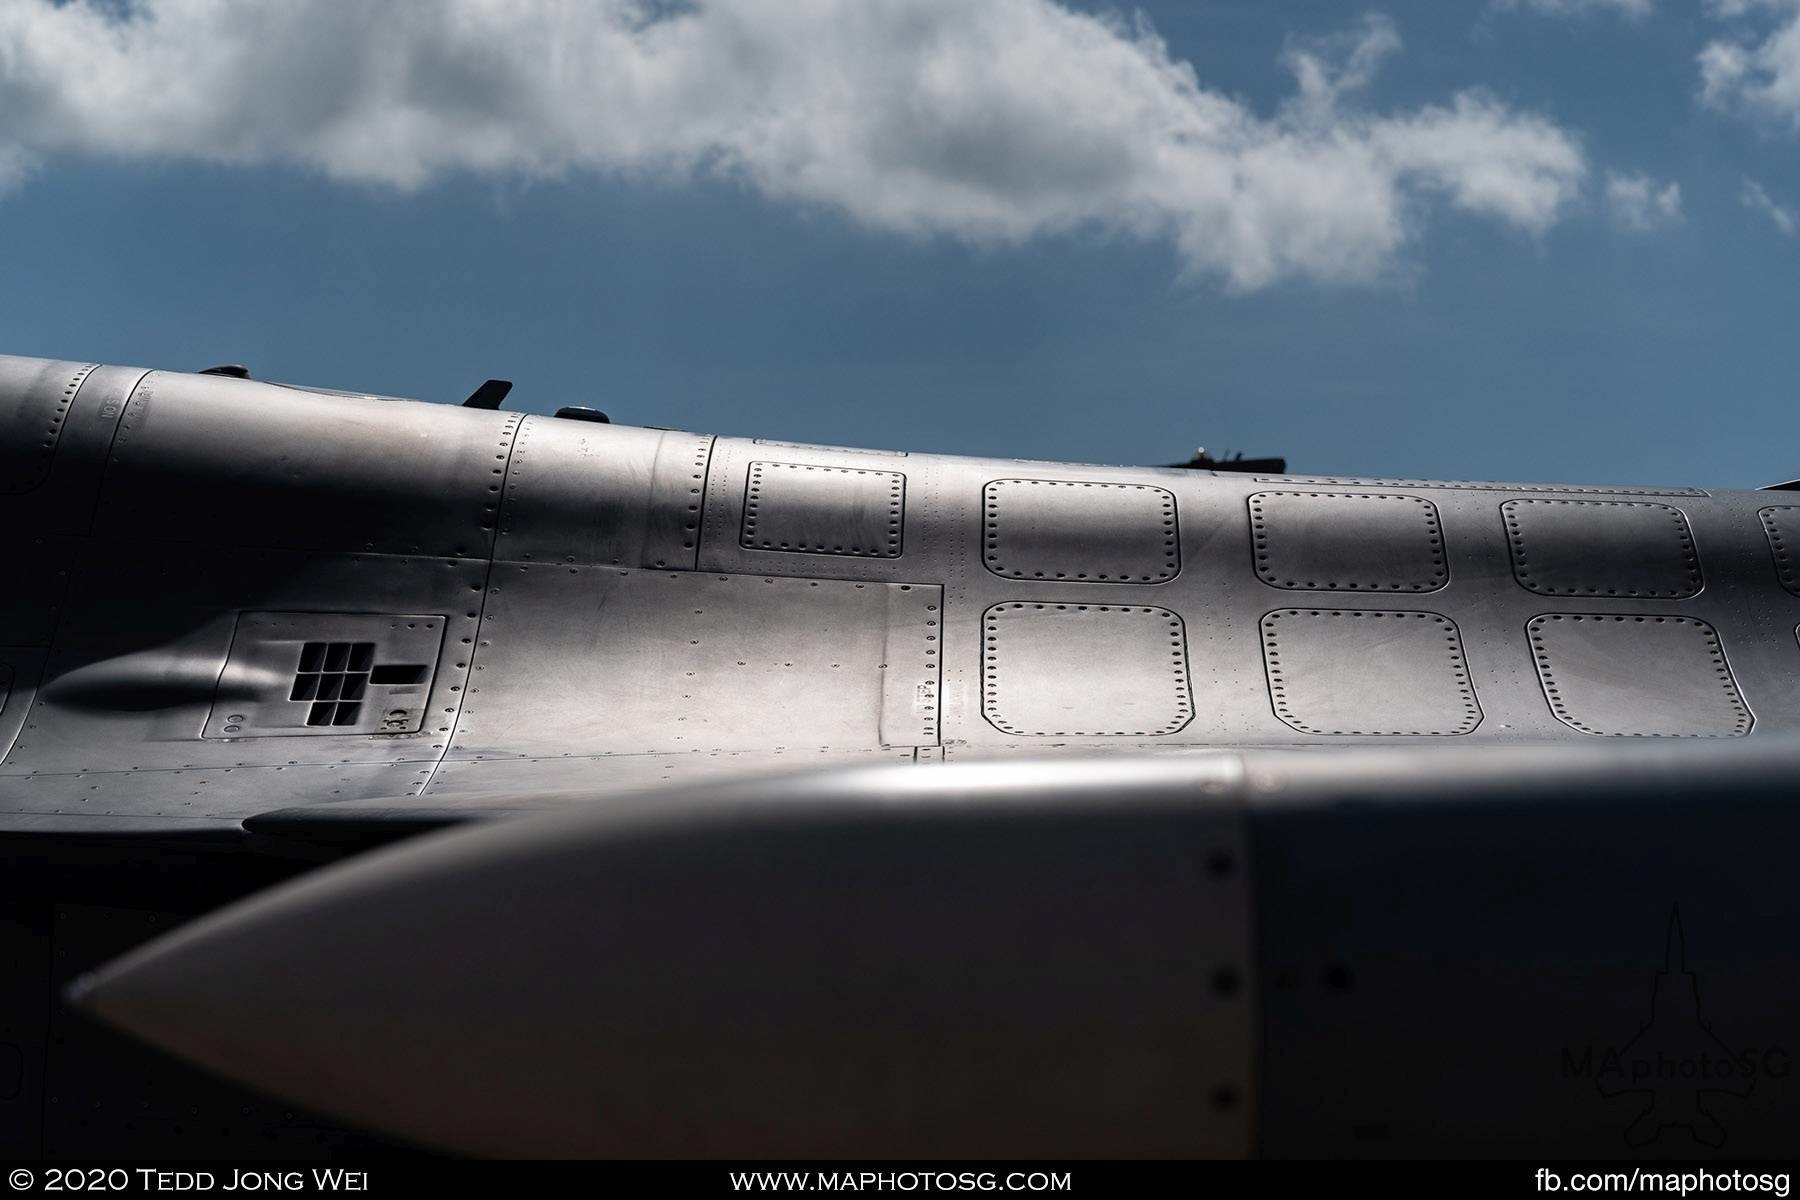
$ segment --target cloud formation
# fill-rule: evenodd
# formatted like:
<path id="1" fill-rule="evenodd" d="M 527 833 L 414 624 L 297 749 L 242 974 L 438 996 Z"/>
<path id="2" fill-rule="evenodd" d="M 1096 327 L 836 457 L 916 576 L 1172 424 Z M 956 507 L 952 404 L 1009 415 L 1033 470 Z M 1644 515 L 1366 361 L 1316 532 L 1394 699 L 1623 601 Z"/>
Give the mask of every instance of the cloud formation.
<path id="1" fill-rule="evenodd" d="M 1793 238 L 1800 230 L 1800 212 L 1775 201 L 1758 181 L 1745 177 L 1742 183 L 1740 200 L 1744 208 L 1768 218 L 1782 235 Z"/>
<path id="2" fill-rule="evenodd" d="M 1645 233 L 1680 222 L 1682 218 L 1681 191 L 1679 183 L 1662 184 L 1646 175 L 1609 172 L 1606 179 L 1605 194 L 1608 208 L 1617 224 L 1630 232 Z"/>
<path id="3" fill-rule="evenodd" d="M 1602 13 L 1613 13 L 1635 18 L 1647 16 L 1653 9 L 1655 0 L 1497 0 L 1497 7 L 1507 10 L 1528 10 L 1549 16 L 1589 16 Z"/>
<path id="4" fill-rule="evenodd" d="M 60 156 L 293 165 L 346 181 L 411 190 L 454 172 L 539 180 L 585 172 L 674 180 L 708 177 L 738 182 L 774 200 L 827 208 L 874 229 L 992 244 L 1078 231 L 1173 243 L 1186 270 L 1248 289 L 1293 277 L 1330 282 L 1366 282 L 1392 270 L 1430 212 L 1445 207 L 1533 234 L 1551 227 L 1579 196 L 1588 167 L 1577 138 L 1554 122 L 1472 89 L 1408 111 L 1376 112 L 1360 102 L 1381 61 L 1400 47 L 1392 24 L 1370 17 L 1342 37 L 1288 49 L 1296 93 L 1266 114 L 1203 84 L 1145 23 L 1075 12 L 1049 0 L 396 0 L 304 4 L 285 0 L 0 0 L 0 180 Z"/>
<path id="5" fill-rule="evenodd" d="M 1743 114 L 1800 132 L 1800 0 L 1710 0 L 1708 7 L 1714 16 L 1730 20 L 1748 20 L 1749 26 L 1705 45 L 1699 56 L 1702 102 L 1717 110 Z"/>

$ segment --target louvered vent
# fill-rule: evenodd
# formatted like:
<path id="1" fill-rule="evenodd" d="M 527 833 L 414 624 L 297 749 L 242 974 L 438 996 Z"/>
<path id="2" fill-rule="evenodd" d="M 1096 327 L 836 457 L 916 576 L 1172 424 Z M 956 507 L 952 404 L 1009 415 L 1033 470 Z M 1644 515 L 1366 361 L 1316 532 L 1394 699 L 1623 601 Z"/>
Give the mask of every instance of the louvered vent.
<path id="1" fill-rule="evenodd" d="M 207 736 L 228 738 L 272 735 L 413 733 L 419 730 L 441 644 L 444 619 L 440 616 L 402 616 L 354 614 L 243 613 L 207 727 Z"/>

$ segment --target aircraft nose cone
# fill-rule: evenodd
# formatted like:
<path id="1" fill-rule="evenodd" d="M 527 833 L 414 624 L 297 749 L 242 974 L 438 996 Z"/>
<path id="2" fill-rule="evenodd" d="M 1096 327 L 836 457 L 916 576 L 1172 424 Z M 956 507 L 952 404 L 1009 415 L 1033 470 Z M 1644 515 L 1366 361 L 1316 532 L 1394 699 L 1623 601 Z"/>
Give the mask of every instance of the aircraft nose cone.
<path id="1" fill-rule="evenodd" d="M 1235 812 L 1198 801 L 1192 778 L 1108 791 L 1075 772 L 962 775 L 947 767 L 929 785 L 877 771 L 766 783 L 437 835 L 319 872 L 162 938 L 85 981 L 78 1001 L 107 1021 L 241 1081 L 386 1132 L 466 1153 L 545 1156 L 1199 1155 L 1244 1153 L 1249 1139 L 1251 976 L 1243 873 L 1218 869 L 1242 850 Z"/>

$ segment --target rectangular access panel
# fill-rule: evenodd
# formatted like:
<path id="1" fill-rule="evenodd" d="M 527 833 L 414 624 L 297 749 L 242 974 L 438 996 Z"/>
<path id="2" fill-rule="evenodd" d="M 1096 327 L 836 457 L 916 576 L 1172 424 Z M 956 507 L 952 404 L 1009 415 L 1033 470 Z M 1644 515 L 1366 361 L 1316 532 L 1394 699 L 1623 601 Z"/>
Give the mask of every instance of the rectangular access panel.
<path id="1" fill-rule="evenodd" d="M 545 756 L 784 748 L 846 749 L 937 744 L 941 588 L 931 585 L 510 564 L 496 571 L 487 599 L 473 676 L 450 757 Z"/>
<path id="2" fill-rule="evenodd" d="M 239 618 L 205 731 L 206 738 L 290 735 L 414 733 L 420 730 L 446 622 L 442 615 L 247 612 Z"/>

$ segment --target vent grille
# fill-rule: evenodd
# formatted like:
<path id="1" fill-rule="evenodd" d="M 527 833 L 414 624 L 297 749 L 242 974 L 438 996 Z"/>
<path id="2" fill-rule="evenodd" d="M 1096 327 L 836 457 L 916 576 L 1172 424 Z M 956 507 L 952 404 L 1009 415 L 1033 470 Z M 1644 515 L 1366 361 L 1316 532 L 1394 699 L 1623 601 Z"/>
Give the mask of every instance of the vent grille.
<path id="1" fill-rule="evenodd" d="M 247 613 L 242 614 L 207 727 L 207 736 L 227 738 L 284 735 L 406 734 L 419 732 L 442 642 L 444 617 L 359 614 Z"/>
<path id="2" fill-rule="evenodd" d="M 371 642 L 308 642 L 303 644 L 300 662 L 288 700 L 310 704 L 306 722 L 309 727 L 354 726 L 360 719 L 362 703 L 375 668 L 375 644 Z M 417 672 L 417 678 L 423 678 L 423 665 L 398 668 L 403 672 Z M 378 670 L 391 673 L 395 668 L 383 667 Z"/>

